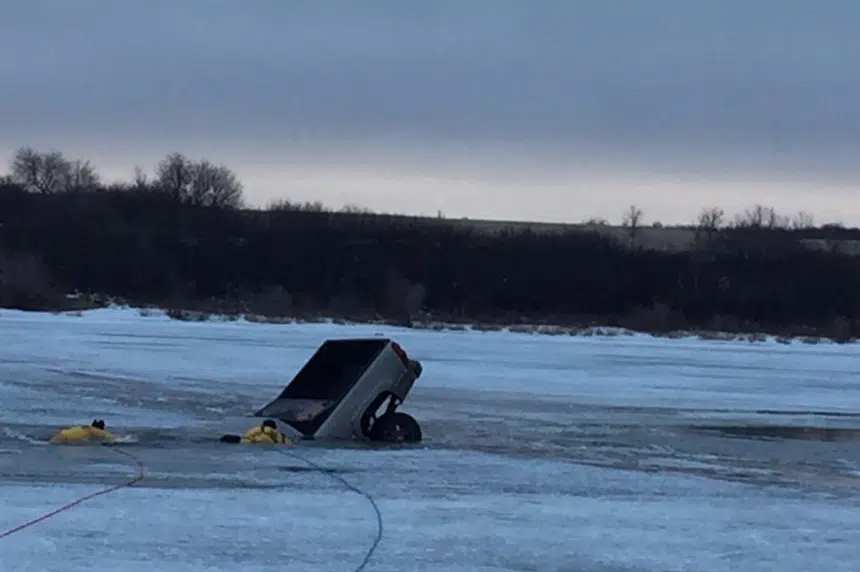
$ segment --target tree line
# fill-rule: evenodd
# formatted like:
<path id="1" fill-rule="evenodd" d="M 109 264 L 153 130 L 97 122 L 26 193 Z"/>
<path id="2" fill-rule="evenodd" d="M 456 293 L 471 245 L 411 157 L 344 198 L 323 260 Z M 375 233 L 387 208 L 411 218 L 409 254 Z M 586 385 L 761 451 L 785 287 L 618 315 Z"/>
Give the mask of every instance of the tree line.
<path id="1" fill-rule="evenodd" d="M 444 220 L 372 213 L 355 205 L 335 212 L 318 203 L 300 204 L 282 201 L 260 209 L 245 208 L 242 184 L 228 167 L 174 153 L 164 157 L 151 177 L 139 170 L 129 182 L 106 184 L 89 162 L 68 160 L 60 153 L 21 148 L 12 159 L 8 175 L 0 179 L 0 304 L 7 307 L 46 309 L 61 307 L 68 290 L 120 297 L 133 303 L 281 315 L 319 313 L 359 319 L 378 315 L 404 324 L 417 317 L 483 322 L 520 321 L 615 325 L 651 330 L 693 328 L 809 334 L 823 331 L 832 337 L 852 337 L 860 331 L 860 259 L 837 250 L 811 251 L 799 242 L 800 238 L 857 239 L 858 229 L 784 224 L 763 206 L 752 209 L 748 220 L 725 226 L 720 209 L 705 209 L 694 226 L 700 239 L 688 251 L 658 251 L 583 228 L 555 234 L 520 231 L 483 232 Z M 642 214 L 632 206 L 625 227 L 638 228 Z"/>

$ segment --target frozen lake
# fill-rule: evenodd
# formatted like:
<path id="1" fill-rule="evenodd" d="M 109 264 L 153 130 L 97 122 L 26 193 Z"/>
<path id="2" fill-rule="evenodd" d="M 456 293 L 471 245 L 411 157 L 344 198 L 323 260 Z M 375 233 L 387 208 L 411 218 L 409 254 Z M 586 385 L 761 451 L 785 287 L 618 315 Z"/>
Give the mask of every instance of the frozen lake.
<path id="1" fill-rule="evenodd" d="M 855 571 L 860 553 L 860 437 L 859 346 L 751 344 L 740 342 L 655 339 L 647 336 L 589 337 L 544 336 L 498 332 L 435 332 L 375 326 L 270 325 L 241 322 L 183 323 L 126 310 L 101 310 L 80 317 L 0 311 L 0 531 L 134 474 L 134 464 L 104 447 L 52 447 L 43 442 L 60 427 L 101 418 L 128 442 L 120 446 L 145 462 L 146 478 L 139 484 L 91 501 L 0 541 L 0 568 L 5 572 L 141 571 L 190 572 L 199 570 L 351 572 L 360 564 L 376 533 L 375 514 L 367 501 L 328 476 L 274 450 L 218 444 L 220 434 L 242 432 L 256 421 L 246 415 L 273 398 L 325 337 L 391 335 L 424 364 L 424 373 L 403 408 L 421 421 L 426 439 L 420 447 L 385 450 L 303 444 L 291 449 L 372 494 L 383 514 L 384 536 L 366 571 L 517 571 L 636 572 Z"/>

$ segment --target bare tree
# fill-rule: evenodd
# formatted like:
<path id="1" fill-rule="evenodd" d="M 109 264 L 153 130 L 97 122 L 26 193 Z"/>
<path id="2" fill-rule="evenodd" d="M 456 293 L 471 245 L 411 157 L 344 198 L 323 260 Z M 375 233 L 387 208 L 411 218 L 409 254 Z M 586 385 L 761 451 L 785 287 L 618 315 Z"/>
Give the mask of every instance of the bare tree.
<path id="1" fill-rule="evenodd" d="M 622 226 L 627 230 L 631 246 L 635 243 L 642 225 L 644 214 L 641 208 L 634 205 L 632 205 L 627 208 L 622 217 Z"/>
<path id="2" fill-rule="evenodd" d="M 720 207 L 709 207 L 702 210 L 697 217 L 697 228 L 712 233 L 720 228 L 724 222 L 725 213 Z"/>
<path id="3" fill-rule="evenodd" d="M 138 190 L 144 190 L 150 188 L 150 183 L 147 175 L 145 171 L 139 166 L 135 166 L 133 171 L 132 188 Z"/>
<path id="4" fill-rule="evenodd" d="M 18 149 L 13 158 L 11 168 L 11 174 L 13 181 L 25 187 L 28 191 L 49 194 L 65 190 L 70 179 L 71 164 L 63 157 L 62 153 L 54 151 L 45 153 L 41 153 L 28 146 Z"/>
<path id="5" fill-rule="evenodd" d="M 725 213 L 721 208 L 715 206 L 703 209 L 699 214 L 696 220 L 696 229 L 695 238 L 697 242 L 709 245 L 713 242 L 714 236 L 723 224 Z"/>
<path id="6" fill-rule="evenodd" d="M 186 199 L 193 179 L 192 170 L 192 163 L 183 153 L 171 153 L 160 162 L 156 168 L 155 183 L 161 192 L 164 192 L 178 202 Z"/>
<path id="7" fill-rule="evenodd" d="M 761 205 L 755 205 L 754 207 L 736 215 L 735 216 L 734 226 L 741 228 L 762 228 L 764 225 L 764 220 L 766 217 L 766 208 Z"/>
<path id="8" fill-rule="evenodd" d="M 13 181 L 25 187 L 28 191 L 35 192 L 40 190 L 39 185 L 41 174 L 41 166 L 42 162 L 41 155 L 31 147 L 25 146 L 17 150 L 13 158 L 11 165 L 11 177 Z"/>
<path id="9" fill-rule="evenodd" d="M 67 189 L 91 190 L 96 188 L 102 183 L 99 175 L 89 161 L 77 160 L 69 163 L 68 178 L 65 184 Z"/>
<path id="10" fill-rule="evenodd" d="M 793 228 L 798 230 L 805 229 L 810 229 L 814 228 L 814 218 L 812 214 L 808 212 L 804 211 L 799 211 L 795 216 L 791 224 Z"/>
<path id="11" fill-rule="evenodd" d="M 233 172 L 224 165 L 216 165 L 205 159 L 195 162 L 180 153 L 172 153 L 159 163 L 156 170 L 155 186 L 178 202 L 186 202 L 198 205 L 225 208 L 237 208 L 243 205 L 243 188 L 241 183 Z"/>
<path id="12" fill-rule="evenodd" d="M 789 217 L 783 215 L 779 215 L 773 208 L 768 209 L 767 217 L 765 221 L 766 227 L 770 229 L 781 228 L 788 228 L 790 221 Z"/>
<path id="13" fill-rule="evenodd" d="M 243 203 L 243 188 L 241 183 L 233 172 L 224 165 L 215 165 L 205 159 L 191 165 L 191 181 L 188 199 L 192 204 L 223 208 L 240 208 Z"/>
<path id="14" fill-rule="evenodd" d="M 69 178 L 71 167 L 70 163 L 63 157 L 62 153 L 55 151 L 41 154 L 41 177 L 40 182 L 41 186 L 40 191 L 44 193 L 49 193 L 60 192 L 66 189 Z"/>
<path id="15" fill-rule="evenodd" d="M 640 228 L 644 215 L 642 209 L 634 205 L 632 205 L 627 208 L 622 217 L 622 225 L 626 228 Z"/>
<path id="16" fill-rule="evenodd" d="M 777 214 L 774 208 L 760 205 L 755 206 L 736 216 L 735 219 L 735 226 L 741 228 L 758 228 L 756 229 L 767 228 L 772 229 L 786 227 L 788 224 L 788 218 Z"/>

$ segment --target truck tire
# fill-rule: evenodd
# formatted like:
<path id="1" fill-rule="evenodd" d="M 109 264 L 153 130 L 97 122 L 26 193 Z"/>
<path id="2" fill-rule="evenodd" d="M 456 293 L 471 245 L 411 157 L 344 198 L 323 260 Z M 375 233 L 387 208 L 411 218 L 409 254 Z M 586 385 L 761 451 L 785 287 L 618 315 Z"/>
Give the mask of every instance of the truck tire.
<path id="1" fill-rule="evenodd" d="M 419 423 L 411 416 L 402 412 L 397 411 L 392 413 L 382 415 L 372 426 L 370 432 L 370 437 L 372 441 L 405 443 L 416 443 L 422 440 L 422 433 Z"/>

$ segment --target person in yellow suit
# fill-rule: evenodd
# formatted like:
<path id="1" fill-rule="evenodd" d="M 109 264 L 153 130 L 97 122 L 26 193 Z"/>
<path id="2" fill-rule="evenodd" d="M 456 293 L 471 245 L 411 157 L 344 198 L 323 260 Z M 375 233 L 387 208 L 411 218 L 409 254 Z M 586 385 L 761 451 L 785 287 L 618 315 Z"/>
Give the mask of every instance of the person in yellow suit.
<path id="1" fill-rule="evenodd" d="M 230 443 L 263 444 L 291 444 L 292 441 L 279 431 L 275 422 L 270 419 L 266 419 L 261 425 L 250 428 L 243 436 L 233 435 L 225 435 L 220 438 L 221 442 Z"/>
<path id="2" fill-rule="evenodd" d="M 116 440 L 116 436 L 110 432 L 106 430 L 104 420 L 95 420 L 88 426 L 74 426 L 63 429 L 49 441 L 54 444 L 69 444 L 95 442 L 110 442 Z"/>

